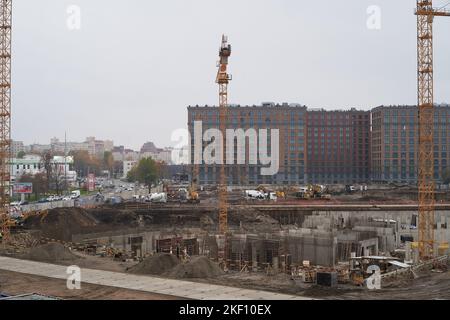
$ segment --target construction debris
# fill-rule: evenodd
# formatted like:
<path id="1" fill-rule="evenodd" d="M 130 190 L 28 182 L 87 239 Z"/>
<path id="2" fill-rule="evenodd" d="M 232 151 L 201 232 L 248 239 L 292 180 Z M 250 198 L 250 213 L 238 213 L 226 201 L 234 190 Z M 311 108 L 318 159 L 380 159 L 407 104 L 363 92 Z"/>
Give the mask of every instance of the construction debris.
<path id="1" fill-rule="evenodd" d="M 157 253 L 148 257 L 141 262 L 136 265 L 128 270 L 128 272 L 136 274 L 140 274 L 159 275 L 163 274 L 169 271 L 181 263 L 181 261 L 174 255 L 166 253 Z"/>
<path id="2" fill-rule="evenodd" d="M 67 248 L 61 244 L 57 243 L 50 243 L 32 248 L 29 253 L 25 254 L 22 258 L 29 260 L 37 261 L 41 262 L 54 263 L 68 262 L 76 260 L 80 258 L 75 255 Z"/>
<path id="3" fill-rule="evenodd" d="M 204 279 L 216 277 L 224 274 L 223 270 L 219 266 L 218 264 L 213 262 L 209 258 L 202 256 L 198 256 L 200 257 L 195 257 L 185 263 L 178 265 L 171 270 L 167 275 L 174 278 L 202 278 Z"/>

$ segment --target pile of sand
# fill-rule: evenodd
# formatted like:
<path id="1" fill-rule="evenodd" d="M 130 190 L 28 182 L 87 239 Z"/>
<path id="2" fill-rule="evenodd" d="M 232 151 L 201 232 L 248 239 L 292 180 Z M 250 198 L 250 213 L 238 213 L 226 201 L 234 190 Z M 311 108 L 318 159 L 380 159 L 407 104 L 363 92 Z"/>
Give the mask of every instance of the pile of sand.
<path id="1" fill-rule="evenodd" d="M 213 262 L 208 258 L 204 256 L 198 256 L 200 257 L 195 257 L 186 263 L 178 265 L 166 274 L 170 277 L 177 278 L 211 278 L 219 276 L 225 274 L 218 265 L 218 264 Z"/>
<path id="2" fill-rule="evenodd" d="M 72 235 L 74 234 L 81 233 L 83 230 L 92 228 L 98 225 L 97 220 L 85 210 L 81 208 L 58 208 L 47 211 L 49 213 L 41 213 L 43 214 L 28 217 L 24 222 L 24 227 L 27 229 L 31 229 L 40 230 L 42 237 L 66 241 L 72 241 Z"/>
<path id="3" fill-rule="evenodd" d="M 40 246 L 34 247 L 28 253 L 23 256 L 24 259 L 37 261 L 44 262 L 54 263 L 59 262 L 69 262 L 74 261 L 79 258 L 75 255 L 68 249 L 61 244 L 57 243 L 49 243 Z"/>
<path id="4" fill-rule="evenodd" d="M 180 264 L 180 261 L 175 255 L 163 253 L 158 253 L 154 255 L 149 257 L 144 260 L 138 264 L 132 267 L 128 270 L 130 273 L 139 274 L 145 274 L 160 275 L 167 272 L 175 267 Z"/>

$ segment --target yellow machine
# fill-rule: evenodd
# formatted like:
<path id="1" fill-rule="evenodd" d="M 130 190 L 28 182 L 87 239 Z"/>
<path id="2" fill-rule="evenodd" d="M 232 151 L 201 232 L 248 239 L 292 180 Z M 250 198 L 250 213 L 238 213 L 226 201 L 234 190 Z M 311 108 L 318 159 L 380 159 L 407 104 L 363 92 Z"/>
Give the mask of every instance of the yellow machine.
<path id="1" fill-rule="evenodd" d="M 188 203 L 199 203 L 200 201 L 198 192 L 192 189 L 191 188 L 188 192 L 187 199 Z"/>
<path id="2" fill-rule="evenodd" d="M 299 191 L 296 194 L 297 198 L 306 199 L 321 199 L 330 200 L 331 196 L 328 192 L 328 190 L 326 186 L 320 185 L 309 185 L 306 187 L 301 187 Z"/>

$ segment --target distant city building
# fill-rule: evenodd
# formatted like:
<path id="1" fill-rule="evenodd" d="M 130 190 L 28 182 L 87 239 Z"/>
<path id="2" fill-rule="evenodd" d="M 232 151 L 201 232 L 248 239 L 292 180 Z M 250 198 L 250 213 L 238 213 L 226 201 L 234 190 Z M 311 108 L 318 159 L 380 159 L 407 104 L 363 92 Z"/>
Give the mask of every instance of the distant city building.
<path id="1" fill-rule="evenodd" d="M 153 142 L 146 142 L 141 148 L 140 152 L 141 154 L 146 153 L 156 153 L 158 152 L 158 148 L 155 146 Z"/>
<path id="2" fill-rule="evenodd" d="M 22 141 L 19 141 L 11 140 L 11 156 L 13 157 L 17 157 L 17 155 L 21 152 L 25 152 L 25 147 Z"/>
<path id="3" fill-rule="evenodd" d="M 27 151 L 27 153 L 40 154 L 44 154 L 42 153 L 47 152 L 51 150 L 51 145 L 33 144 L 32 143 L 29 147 L 29 151 Z"/>
<path id="4" fill-rule="evenodd" d="M 158 148 L 156 152 L 144 152 L 140 154 L 140 158 L 151 158 L 156 161 L 164 162 L 167 164 L 172 164 L 172 158 L 171 160 L 172 154 L 172 150 L 171 148 L 161 149 Z"/>
<path id="5" fill-rule="evenodd" d="M 289 185 L 306 183 L 306 123 L 307 111 L 306 107 L 298 105 L 264 103 L 260 106 L 233 106 L 229 107 L 227 129 L 241 129 L 246 130 L 252 128 L 256 130 L 263 129 L 278 129 L 280 137 L 279 150 L 279 172 L 274 175 L 261 175 L 261 168 L 268 166 L 259 164 L 251 164 L 249 160 L 250 150 L 248 142 L 239 150 L 239 154 L 246 155 L 244 164 L 237 164 L 238 147 L 236 142 L 234 149 L 234 164 L 226 166 L 226 174 L 228 178 L 228 185 L 284 184 Z M 214 106 L 188 106 L 188 124 L 191 140 L 190 144 L 191 152 L 191 164 L 193 164 L 194 156 L 194 121 L 202 121 L 202 134 L 207 130 L 212 128 L 219 129 L 219 108 Z M 215 184 L 219 183 L 220 165 L 213 164 L 209 165 L 203 162 L 199 166 L 199 176 L 197 180 L 201 184 Z M 269 154 L 271 153 L 271 146 L 269 142 L 268 146 Z M 204 151 L 207 144 L 204 144 L 202 151 Z M 269 130 L 268 137 L 271 134 Z"/>
<path id="6" fill-rule="evenodd" d="M 370 179 L 370 111 L 361 111 L 354 109 L 346 111 L 333 111 L 308 109 L 307 114 L 307 179 L 308 183 L 339 184 L 366 182 Z"/>
<path id="7" fill-rule="evenodd" d="M 372 110 L 372 180 L 376 182 L 393 182 L 410 183 L 414 184 L 417 182 L 418 166 L 418 110 L 417 106 L 380 106 Z M 450 105 L 436 105 L 434 112 L 434 177 L 437 182 L 442 182 L 443 174 L 449 167 L 450 151 Z"/>
<path id="8" fill-rule="evenodd" d="M 11 181 L 13 182 L 17 181 L 25 174 L 34 175 L 38 173 L 45 173 L 45 168 L 41 156 L 35 155 L 26 155 L 23 159 L 19 159 L 15 158 L 11 159 L 10 167 Z M 73 170 L 74 159 L 70 156 L 65 157 L 63 156 L 54 156 L 52 162 L 52 172 L 58 176 L 60 181 L 62 181 L 66 178 L 69 185 L 72 185 L 76 183 L 77 175 L 76 171 Z"/>
<path id="9" fill-rule="evenodd" d="M 114 147 L 114 145 L 113 141 L 109 140 L 98 140 L 97 141 L 95 137 L 88 137 L 85 142 L 87 145 L 87 149 L 90 155 L 102 158 L 104 154 L 104 152 L 108 151 L 112 152 Z"/>
<path id="10" fill-rule="evenodd" d="M 120 162 L 124 161 L 125 150 L 124 146 L 117 146 L 113 148 L 112 153 L 112 154 L 114 161 L 120 161 Z"/>
<path id="11" fill-rule="evenodd" d="M 129 172 L 137 163 L 137 161 L 123 161 L 123 178 L 126 178 Z"/>
<path id="12" fill-rule="evenodd" d="M 83 142 L 67 142 L 61 141 L 57 138 L 52 138 L 51 141 L 51 148 L 52 152 L 56 153 L 63 154 L 66 152 L 68 153 L 74 151 L 88 151 L 89 147 L 87 143 Z"/>
<path id="13" fill-rule="evenodd" d="M 126 149 L 123 145 L 118 147 L 114 147 L 112 151 L 112 153 L 114 161 L 121 161 L 119 162 L 128 161 L 138 161 L 140 157 L 140 156 L 139 152 L 130 149 Z"/>

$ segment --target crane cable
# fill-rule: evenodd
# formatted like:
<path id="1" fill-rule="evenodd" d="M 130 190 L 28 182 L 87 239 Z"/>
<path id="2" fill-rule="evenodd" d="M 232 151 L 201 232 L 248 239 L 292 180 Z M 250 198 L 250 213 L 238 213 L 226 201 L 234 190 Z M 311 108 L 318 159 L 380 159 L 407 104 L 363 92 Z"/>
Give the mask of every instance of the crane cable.
<path id="1" fill-rule="evenodd" d="M 448 3 L 437 9 L 441 10 L 439 9 L 444 9 L 446 7 L 450 5 L 450 2 L 448 2 Z"/>

